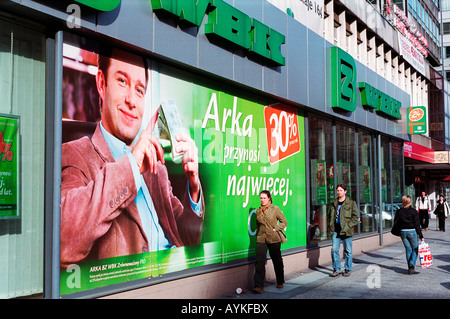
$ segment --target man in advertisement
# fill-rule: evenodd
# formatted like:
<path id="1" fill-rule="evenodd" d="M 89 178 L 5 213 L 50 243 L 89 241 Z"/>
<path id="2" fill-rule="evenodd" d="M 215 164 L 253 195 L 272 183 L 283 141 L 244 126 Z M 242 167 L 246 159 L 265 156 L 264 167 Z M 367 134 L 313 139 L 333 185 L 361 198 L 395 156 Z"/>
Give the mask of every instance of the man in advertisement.
<path id="1" fill-rule="evenodd" d="M 176 152 L 183 153 L 182 166 L 187 182 L 185 197 L 181 200 L 173 194 L 164 160 L 164 153 L 156 136 L 152 133 L 156 123 L 158 112 L 153 116 L 148 126 L 140 132 L 144 111 L 144 103 L 148 81 L 148 72 L 145 59 L 119 49 L 109 49 L 99 55 L 99 65 L 96 81 L 101 105 L 101 121 L 97 126 L 92 138 L 85 137 L 62 145 L 61 202 L 61 267 L 65 268 L 71 264 L 94 260 L 198 244 L 201 238 L 203 222 L 204 201 L 199 178 L 198 155 L 194 141 L 185 133 L 177 134 L 176 139 L 180 142 L 175 147 Z"/>

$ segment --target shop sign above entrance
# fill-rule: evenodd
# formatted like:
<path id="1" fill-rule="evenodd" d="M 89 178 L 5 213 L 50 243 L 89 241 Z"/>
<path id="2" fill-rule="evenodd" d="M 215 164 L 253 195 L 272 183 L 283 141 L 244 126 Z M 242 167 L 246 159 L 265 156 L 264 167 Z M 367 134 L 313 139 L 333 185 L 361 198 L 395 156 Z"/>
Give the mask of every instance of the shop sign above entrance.
<path id="1" fill-rule="evenodd" d="M 357 82 L 357 73 L 355 61 L 351 55 L 337 47 L 331 47 L 331 99 L 332 107 L 349 112 L 355 112 L 357 104 L 357 91 L 360 90 L 361 102 L 365 108 L 371 109 L 384 116 L 397 120 L 401 119 L 400 109 L 401 107 L 401 102 L 393 98 L 368 84 L 364 82 Z"/>
<path id="2" fill-rule="evenodd" d="M 285 36 L 264 24 L 240 11 L 222 0 L 199 0 L 195 1 L 177 0 L 151 0 L 151 4 L 155 13 L 170 14 L 179 18 L 180 23 L 200 27 L 202 23 L 204 16 L 207 15 L 208 19 L 205 25 L 205 34 L 212 40 L 221 45 L 230 46 L 234 46 L 247 51 L 247 54 L 257 58 L 261 58 L 277 66 L 281 66 L 285 65 L 285 58 L 281 52 L 281 45 L 285 43 Z"/>
<path id="3" fill-rule="evenodd" d="M 154 12 L 158 14 L 165 15 L 169 14 L 178 18 L 180 25 L 187 25 L 200 27 L 206 14 L 208 19 L 204 27 L 206 36 L 215 44 L 227 47 L 235 47 L 245 50 L 246 54 L 256 60 L 261 60 L 267 63 L 271 66 L 285 66 L 285 58 L 281 51 L 281 45 L 286 43 L 284 35 L 242 12 L 222 0 L 144 0 L 150 2 Z M 111 11 L 116 9 L 120 4 L 122 0 L 74 0 L 75 2 L 100 11 Z"/>
<path id="4" fill-rule="evenodd" d="M 435 159 L 434 150 L 416 143 L 412 142 L 404 142 L 404 156 L 410 158 L 433 164 L 435 163 Z"/>

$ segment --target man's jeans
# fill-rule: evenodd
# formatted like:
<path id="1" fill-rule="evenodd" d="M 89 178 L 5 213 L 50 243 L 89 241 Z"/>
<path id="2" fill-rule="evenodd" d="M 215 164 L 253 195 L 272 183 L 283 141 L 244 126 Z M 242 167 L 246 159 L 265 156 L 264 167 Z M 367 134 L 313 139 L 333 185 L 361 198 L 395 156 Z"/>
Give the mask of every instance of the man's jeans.
<path id="1" fill-rule="evenodd" d="M 331 254 L 332 258 L 333 268 L 334 269 L 340 272 L 341 270 L 341 265 L 340 256 L 339 252 L 341 243 L 343 244 L 345 261 L 344 266 L 345 270 L 351 271 L 352 263 L 352 237 L 344 237 L 342 238 L 335 232 L 332 237 L 332 245 Z"/>
<path id="2" fill-rule="evenodd" d="M 429 214 L 427 209 L 422 210 L 421 208 L 419 211 L 419 221 L 422 229 L 428 228 L 429 224 Z"/>
<path id="3" fill-rule="evenodd" d="M 413 264 L 411 265 L 415 266 L 418 254 L 418 236 L 415 230 L 402 230 L 401 233 L 401 238 L 405 247 L 406 253 L 406 259 L 408 264 Z"/>

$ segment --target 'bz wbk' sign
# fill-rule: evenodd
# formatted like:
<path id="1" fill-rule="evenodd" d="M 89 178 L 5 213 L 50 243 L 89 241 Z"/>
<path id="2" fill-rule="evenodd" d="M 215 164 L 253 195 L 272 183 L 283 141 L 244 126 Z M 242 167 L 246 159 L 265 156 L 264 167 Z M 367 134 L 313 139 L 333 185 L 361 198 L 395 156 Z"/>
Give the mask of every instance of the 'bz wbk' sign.
<path id="1" fill-rule="evenodd" d="M 350 112 L 355 112 L 357 104 L 357 91 L 360 90 L 361 100 L 361 104 L 368 109 L 372 109 L 385 116 L 395 119 L 401 119 L 400 109 L 401 107 L 401 102 L 380 91 L 367 83 L 363 82 L 357 83 L 357 73 L 355 61 L 351 55 L 337 47 L 330 48 L 331 68 L 331 99 L 332 107 Z"/>

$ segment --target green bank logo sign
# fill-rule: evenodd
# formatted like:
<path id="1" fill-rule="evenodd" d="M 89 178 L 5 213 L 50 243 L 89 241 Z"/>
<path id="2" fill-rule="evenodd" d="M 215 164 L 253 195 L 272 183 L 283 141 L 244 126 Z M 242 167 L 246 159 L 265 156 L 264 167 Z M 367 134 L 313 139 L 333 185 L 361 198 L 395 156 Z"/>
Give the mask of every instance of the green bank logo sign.
<path id="1" fill-rule="evenodd" d="M 397 120 L 401 119 L 400 109 L 401 107 L 401 102 L 378 90 L 367 83 L 363 82 L 356 83 L 357 75 L 355 61 L 351 55 L 337 47 L 332 47 L 331 50 L 331 99 L 332 107 L 350 112 L 354 112 L 357 105 L 357 91 L 360 91 L 362 105 L 366 108 L 374 110 L 378 113 L 387 117 Z"/>
<path id="2" fill-rule="evenodd" d="M 278 66 L 285 65 L 285 59 L 280 50 L 281 45 L 285 43 L 285 36 L 264 24 L 240 11 L 222 0 L 151 0 L 152 7 L 156 14 L 170 15 L 178 17 L 181 24 L 200 27 L 206 14 L 208 17 L 204 30 L 208 38 L 217 44 L 221 45 L 238 47 L 247 51 L 247 55 L 256 58 L 261 58 Z"/>
<path id="3" fill-rule="evenodd" d="M 206 14 L 208 17 L 205 26 L 205 33 L 212 43 L 225 47 L 236 47 L 244 50 L 249 57 L 266 62 L 272 66 L 285 66 L 285 58 L 281 52 L 281 45 L 285 43 L 285 36 L 264 24 L 240 11 L 222 0 L 150 0 L 154 12 L 158 15 L 163 17 L 168 15 L 177 17 L 180 25 L 187 26 L 195 26 L 200 27 Z M 111 11 L 117 8 L 122 0 L 73 0 L 76 2 L 100 11 Z"/>

